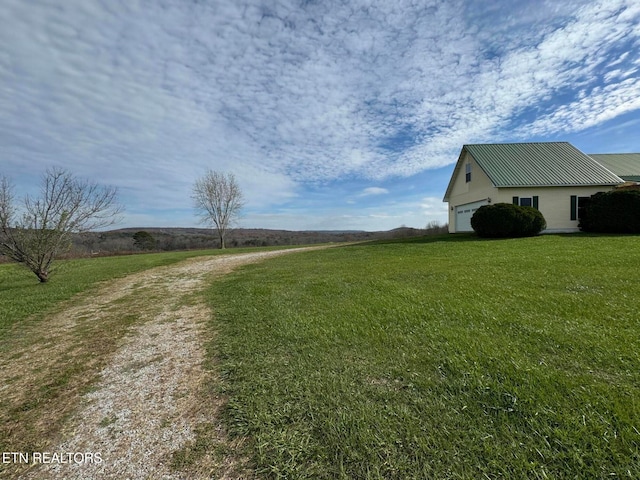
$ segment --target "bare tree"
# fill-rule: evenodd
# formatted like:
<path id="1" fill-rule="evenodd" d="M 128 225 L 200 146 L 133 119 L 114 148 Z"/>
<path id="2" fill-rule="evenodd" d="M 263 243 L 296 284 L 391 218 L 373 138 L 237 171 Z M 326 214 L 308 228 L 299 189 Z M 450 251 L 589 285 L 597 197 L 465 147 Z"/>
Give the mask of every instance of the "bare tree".
<path id="1" fill-rule="evenodd" d="M 48 281 L 51 271 L 51 265 L 55 258 L 71 247 L 71 233 L 80 233 L 114 224 L 121 208 L 116 202 L 117 189 L 110 187 L 102 187 L 94 183 L 76 178 L 66 170 L 55 168 L 47 171 L 43 178 L 39 198 L 25 197 L 21 209 L 16 208 L 12 182 L 4 176 L 0 177 L 0 253 L 26 266 L 44 283 Z"/>
<path id="2" fill-rule="evenodd" d="M 437 220 L 433 220 L 428 222 L 425 228 L 425 235 L 434 235 L 448 233 L 448 224 L 441 225 Z"/>
<path id="3" fill-rule="evenodd" d="M 220 172 L 208 170 L 204 176 L 196 181 L 193 190 L 193 200 L 203 223 L 209 224 L 217 230 L 221 249 L 225 249 L 225 238 L 227 230 L 238 215 L 244 204 L 243 195 L 234 175 L 230 173 L 226 174 Z"/>

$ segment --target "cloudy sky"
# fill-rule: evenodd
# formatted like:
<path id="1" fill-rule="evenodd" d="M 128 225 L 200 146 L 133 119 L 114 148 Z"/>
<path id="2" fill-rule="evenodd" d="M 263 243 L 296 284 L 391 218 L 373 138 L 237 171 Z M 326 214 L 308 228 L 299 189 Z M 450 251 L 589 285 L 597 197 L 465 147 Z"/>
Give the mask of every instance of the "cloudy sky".
<path id="1" fill-rule="evenodd" d="M 239 226 L 264 228 L 385 230 L 404 225 L 423 228 L 430 221 L 446 222 L 446 205 L 441 201 L 462 144 L 516 141 L 569 141 L 586 153 L 640 152 L 640 2 L 633 0 L 520 1 L 452 0 L 0 0 L 0 173 L 12 178 L 19 193 L 30 193 L 47 167 L 65 167 L 80 176 L 118 187 L 126 212 L 120 226 L 198 226 L 191 199 L 192 183 L 209 169 L 235 173 L 247 200 Z"/>

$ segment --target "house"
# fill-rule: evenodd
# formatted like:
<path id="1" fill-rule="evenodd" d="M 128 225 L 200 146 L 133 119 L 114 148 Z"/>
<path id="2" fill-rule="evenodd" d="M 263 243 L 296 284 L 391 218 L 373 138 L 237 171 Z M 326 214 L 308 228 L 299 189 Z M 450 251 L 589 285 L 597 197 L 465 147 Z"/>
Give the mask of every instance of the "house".
<path id="1" fill-rule="evenodd" d="M 473 214 L 480 206 L 492 203 L 514 203 L 519 205 L 535 207 L 541 211 L 547 222 L 546 232 L 565 232 L 578 231 L 578 227 L 581 209 L 593 194 L 610 190 L 627 182 L 640 182 L 640 154 L 585 154 L 567 142 L 547 142 L 543 143 L 477 144 L 463 146 L 443 200 L 449 204 L 449 233 L 472 231 L 470 220 Z"/>

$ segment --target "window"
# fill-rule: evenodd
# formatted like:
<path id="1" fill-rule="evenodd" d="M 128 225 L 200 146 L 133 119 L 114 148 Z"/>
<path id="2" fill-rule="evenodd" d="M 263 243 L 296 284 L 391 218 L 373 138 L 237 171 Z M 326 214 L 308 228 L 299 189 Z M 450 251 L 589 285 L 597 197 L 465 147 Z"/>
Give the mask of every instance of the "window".
<path id="1" fill-rule="evenodd" d="M 583 217 L 584 211 L 591 199 L 591 197 L 578 197 L 578 212 L 577 210 L 578 219 L 580 219 Z"/>
<path id="2" fill-rule="evenodd" d="M 584 210 L 587 206 L 591 198 L 592 197 L 579 197 L 573 194 L 570 198 L 570 220 L 578 220 L 582 217 Z"/>
<path id="3" fill-rule="evenodd" d="M 465 179 L 466 183 L 469 183 L 471 180 L 471 164 L 469 163 L 468 162 L 465 166 Z"/>
<path id="4" fill-rule="evenodd" d="M 533 207 L 539 209 L 539 196 L 526 197 L 522 197 L 512 196 L 512 203 L 516 205 Z"/>

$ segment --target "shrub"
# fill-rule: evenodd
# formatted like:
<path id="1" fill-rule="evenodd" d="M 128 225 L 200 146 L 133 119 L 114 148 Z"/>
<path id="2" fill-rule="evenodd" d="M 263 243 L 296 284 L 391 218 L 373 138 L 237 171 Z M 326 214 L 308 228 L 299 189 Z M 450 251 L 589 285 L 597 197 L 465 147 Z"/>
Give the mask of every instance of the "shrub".
<path id="1" fill-rule="evenodd" d="M 592 196 L 582 214 L 579 227 L 584 231 L 589 232 L 618 233 L 640 233 L 640 190 L 625 189 L 598 193 Z"/>
<path id="2" fill-rule="evenodd" d="M 486 205 L 479 208 L 474 214 L 471 219 L 471 225 L 474 230 L 479 236 L 492 238 L 499 237 L 518 237 L 533 236 L 539 234 L 546 226 L 546 222 L 541 212 L 535 208 L 506 203 L 498 203 L 491 205 Z"/>
<path id="3" fill-rule="evenodd" d="M 153 236 L 149 233 L 145 231 L 138 231 L 133 235 L 134 245 L 138 248 L 142 250 L 152 250 L 156 248 L 156 241 Z"/>

